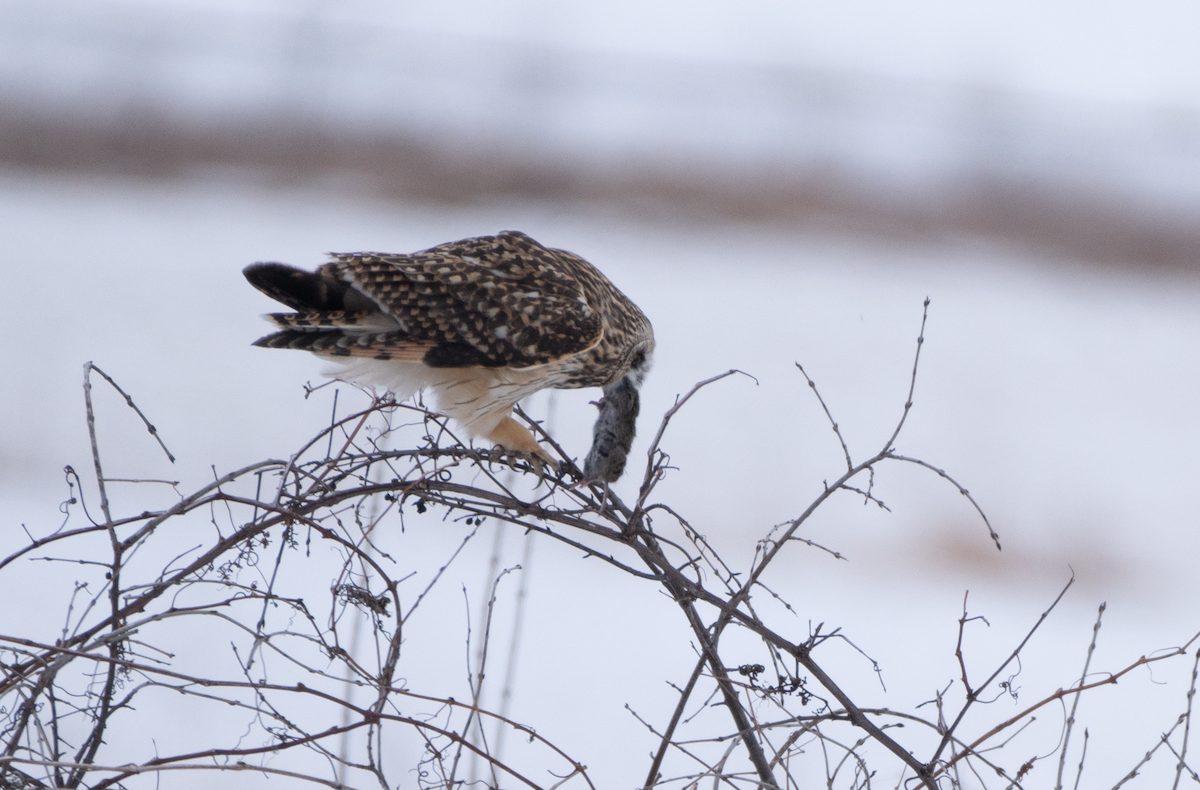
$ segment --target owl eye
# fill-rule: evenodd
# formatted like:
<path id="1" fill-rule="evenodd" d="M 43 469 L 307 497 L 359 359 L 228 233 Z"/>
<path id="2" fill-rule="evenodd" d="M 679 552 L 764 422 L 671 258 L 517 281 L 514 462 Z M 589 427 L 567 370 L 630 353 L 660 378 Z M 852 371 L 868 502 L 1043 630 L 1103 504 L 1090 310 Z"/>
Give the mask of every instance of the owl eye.
<path id="1" fill-rule="evenodd" d="M 631 368 L 640 369 L 645 363 L 645 359 L 646 359 L 644 351 L 637 351 L 630 362 Z"/>

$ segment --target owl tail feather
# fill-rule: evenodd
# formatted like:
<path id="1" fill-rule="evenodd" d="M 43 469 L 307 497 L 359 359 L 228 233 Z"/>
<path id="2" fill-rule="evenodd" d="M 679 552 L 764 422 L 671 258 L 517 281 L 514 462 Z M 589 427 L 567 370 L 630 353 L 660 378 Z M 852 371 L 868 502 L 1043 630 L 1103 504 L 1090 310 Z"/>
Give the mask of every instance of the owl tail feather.
<path id="1" fill-rule="evenodd" d="M 254 287 L 279 302 L 301 312 L 315 311 L 322 312 L 379 312 L 378 306 L 370 299 L 344 281 L 334 276 L 328 268 L 323 267 L 314 272 L 308 272 L 282 263 L 267 262 L 251 264 L 243 270 L 244 276 Z"/>

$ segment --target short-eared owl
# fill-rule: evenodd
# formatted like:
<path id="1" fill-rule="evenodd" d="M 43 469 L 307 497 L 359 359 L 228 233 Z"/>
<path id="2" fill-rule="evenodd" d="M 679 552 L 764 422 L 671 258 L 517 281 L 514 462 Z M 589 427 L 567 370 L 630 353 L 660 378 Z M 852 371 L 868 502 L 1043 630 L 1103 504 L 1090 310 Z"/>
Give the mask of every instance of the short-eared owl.
<path id="1" fill-rule="evenodd" d="M 514 403 L 543 388 L 603 387 L 604 395 L 583 474 L 590 479 L 615 481 L 623 471 L 639 408 L 638 388 L 649 366 L 655 343 L 651 324 L 644 314 L 590 263 L 569 252 L 544 247 L 523 233 L 510 231 L 494 236 L 465 239 L 411 254 L 357 253 L 331 254 L 332 261 L 310 273 L 281 263 L 255 263 L 243 271 L 254 287 L 298 312 L 268 315 L 280 330 L 255 342 L 259 347 L 304 349 L 339 363 L 329 374 L 339 379 L 388 388 L 401 400 L 424 388 L 434 393 L 438 410 L 454 418 L 472 435 L 486 438 L 508 450 L 531 453 L 551 462 L 550 456 L 510 414 Z"/>

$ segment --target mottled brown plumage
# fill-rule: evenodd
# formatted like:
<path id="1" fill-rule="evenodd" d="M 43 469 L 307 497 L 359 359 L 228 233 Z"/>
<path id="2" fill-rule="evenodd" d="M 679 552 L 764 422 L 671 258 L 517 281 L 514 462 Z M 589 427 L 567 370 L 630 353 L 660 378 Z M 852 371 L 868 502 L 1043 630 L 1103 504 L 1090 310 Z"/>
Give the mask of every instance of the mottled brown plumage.
<path id="1" fill-rule="evenodd" d="M 504 447 L 549 458 L 528 432 L 510 418 L 512 405 L 539 389 L 602 386 L 621 401 L 619 409 L 602 410 L 602 415 L 621 415 L 616 431 L 606 428 L 605 437 L 621 436 L 601 449 L 599 432 L 584 473 L 589 477 L 615 481 L 623 468 L 637 412 L 636 389 L 649 366 L 655 338 L 645 315 L 593 266 L 570 252 L 546 248 L 520 232 L 505 232 L 495 236 L 466 239 L 407 255 L 372 253 L 332 254 L 333 261 L 310 273 L 279 263 L 257 263 L 244 270 L 248 280 L 263 292 L 299 312 L 267 316 L 282 330 L 257 341 L 258 346 L 307 350 L 342 363 L 331 375 L 365 384 L 385 386 L 403 398 L 425 387 L 436 393 L 439 409 L 458 420 L 474 435 L 485 436 Z"/>

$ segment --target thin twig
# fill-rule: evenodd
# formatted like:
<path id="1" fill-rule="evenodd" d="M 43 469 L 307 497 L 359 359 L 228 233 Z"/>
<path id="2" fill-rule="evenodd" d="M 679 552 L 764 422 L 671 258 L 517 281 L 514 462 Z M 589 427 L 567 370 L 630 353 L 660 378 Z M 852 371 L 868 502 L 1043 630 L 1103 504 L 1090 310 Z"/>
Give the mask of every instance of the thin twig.
<path id="1" fill-rule="evenodd" d="M 805 378 L 808 385 L 812 390 L 825 413 L 842 447 L 846 463 L 847 469 L 852 469 L 854 465 L 851 459 L 851 455 L 846 442 L 837 423 L 820 393 L 815 382 L 807 373 L 799 362 L 794 363 Z"/>
<path id="2" fill-rule="evenodd" d="M 1074 790 L 1078 790 L 1085 761 L 1089 739 L 1089 732 L 1087 728 L 1085 728 L 1084 735 L 1084 740 L 1079 762 L 1077 769 L 1077 774 L 1073 789 Z"/>
<path id="3" fill-rule="evenodd" d="M 930 300 L 928 296 L 924 301 L 921 325 L 917 340 L 917 348 L 914 357 L 912 372 L 910 378 L 910 386 L 901 417 L 893 433 L 884 446 L 884 453 L 892 448 L 902 429 L 914 402 L 913 400 L 921 350 L 924 342 L 924 333 L 929 311 Z"/>
<path id="4" fill-rule="evenodd" d="M 148 431 L 156 440 L 170 461 L 174 463 L 176 459 L 166 447 L 155 426 L 151 423 L 129 395 L 107 374 L 92 362 L 85 363 L 85 380 L 88 372 L 93 370 L 106 380 L 126 401 L 127 405 L 134 410 L 145 425 Z"/>
<path id="5" fill-rule="evenodd" d="M 1196 693 L 1197 675 L 1200 670 L 1200 651 L 1198 649 L 1191 676 L 1191 681 L 1187 695 L 1187 705 L 1184 717 L 1185 725 L 1182 744 L 1178 754 L 1178 761 L 1175 780 L 1173 784 L 1173 790 L 1177 790 L 1184 769 L 1186 765 L 1186 757 L 1190 735 L 1190 726 L 1193 701 Z"/>
<path id="6" fill-rule="evenodd" d="M 1072 728 L 1076 720 L 1076 714 L 1082 695 L 1075 695 L 1072 704 L 1070 713 L 1066 721 L 1058 768 L 1056 778 L 1055 790 L 1061 790 L 1063 773 L 1065 767 Z M 1093 628 L 1092 638 L 1089 644 L 1083 669 L 1080 678 L 1079 685 L 1084 686 L 1097 642 L 1103 615 L 1106 608 L 1106 603 L 1102 603 L 1099 607 L 1097 618 Z"/>
<path id="7" fill-rule="evenodd" d="M 918 465 L 933 471 L 956 487 L 961 495 L 968 499 L 983 521 L 998 550 L 1002 549 L 999 538 L 986 515 L 969 491 L 943 470 L 931 464 L 919 459 L 909 457 L 894 453 L 888 453 L 887 457 L 897 460 Z"/>

